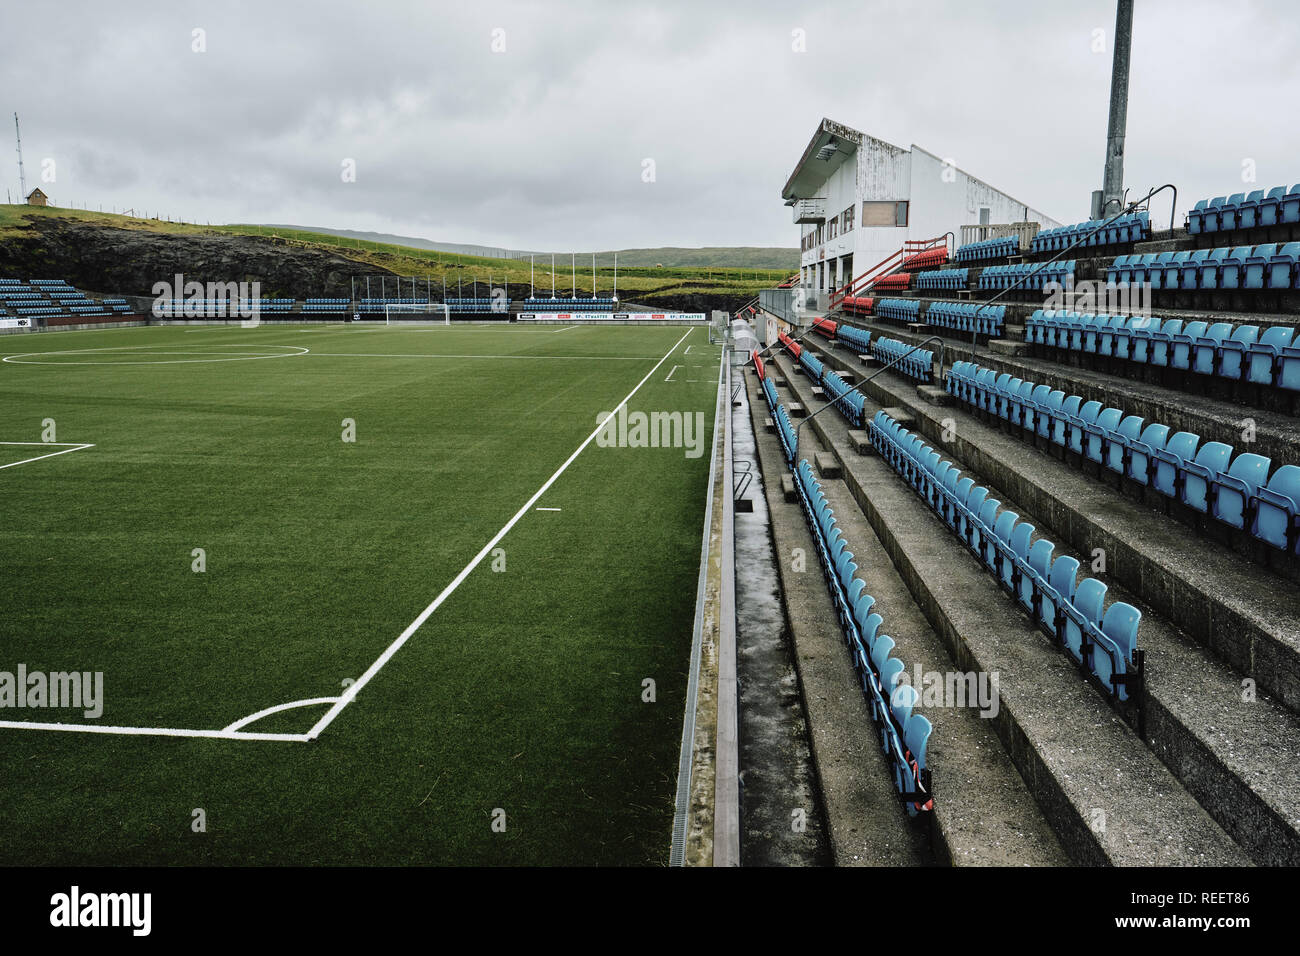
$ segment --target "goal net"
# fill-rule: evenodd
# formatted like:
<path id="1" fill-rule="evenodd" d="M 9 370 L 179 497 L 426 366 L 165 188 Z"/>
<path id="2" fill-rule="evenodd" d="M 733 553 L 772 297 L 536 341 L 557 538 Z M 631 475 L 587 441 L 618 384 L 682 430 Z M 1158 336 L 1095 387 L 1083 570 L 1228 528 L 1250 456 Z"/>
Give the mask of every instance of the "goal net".
<path id="1" fill-rule="evenodd" d="M 450 324 L 450 309 L 448 305 L 437 303 L 410 303 L 400 304 L 390 303 L 385 305 L 386 325 Z"/>

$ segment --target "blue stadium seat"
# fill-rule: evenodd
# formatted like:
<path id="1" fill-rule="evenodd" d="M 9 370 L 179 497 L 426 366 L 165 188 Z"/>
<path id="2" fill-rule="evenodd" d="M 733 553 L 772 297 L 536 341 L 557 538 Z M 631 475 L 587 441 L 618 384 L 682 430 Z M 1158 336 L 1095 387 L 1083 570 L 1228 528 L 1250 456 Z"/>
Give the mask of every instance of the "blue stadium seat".
<path id="1" fill-rule="evenodd" d="M 1259 488 L 1266 483 L 1271 463 L 1270 459 L 1250 453 L 1242 453 L 1234 460 L 1226 473 L 1221 473 L 1214 477 L 1211 483 L 1213 501 L 1211 511 L 1213 517 L 1237 529 L 1245 529 L 1248 510 Z"/>
<path id="2" fill-rule="evenodd" d="M 1147 425 L 1138 438 L 1129 443 L 1129 461 L 1127 474 L 1129 478 L 1143 485 L 1150 484 L 1153 476 L 1156 451 L 1164 449 L 1169 433 L 1169 427 L 1159 423 L 1152 423 Z"/>
<path id="3" fill-rule="evenodd" d="M 1200 447 L 1193 461 L 1184 461 L 1181 471 L 1182 484 L 1181 497 L 1182 502 L 1192 509 L 1204 513 L 1209 513 L 1210 485 L 1216 476 L 1225 470 L 1233 450 L 1232 447 L 1220 442 L 1208 442 Z"/>
<path id="4" fill-rule="evenodd" d="M 1115 695 L 1121 700 L 1127 700 L 1129 696 L 1126 684 L 1113 682 L 1113 676 L 1127 672 L 1129 664 L 1133 661 L 1137 642 L 1137 631 L 1141 616 L 1140 612 L 1133 606 L 1123 602 L 1115 602 L 1105 613 L 1099 631 L 1090 633 L 1096 645 L 1093 652 L 1092 671 L 1105 686 L 1113 688 Z"/>
<path id="5" fill-rule="evenodd" d="M 1259 337 L 1260 330 L 1258 326 L 1250 325 L 1243 325 L 1234 328 L 1230 336 L 1218 345 L 1217 375 L 1236 381 L 1242 378 L 1245 370 L 1246 356 Z"/>
<path id="6" fill-rule="evenodd" d="M 1247 380 L 1261 385 L 1272 385 L 1276 383 L 1282 349 L 1290 345 L 1295 331 L 1291 326 L 1276 326 L 1268 329 L 1254 342 L 1249 346 L 1247 353 Z"/>
<path id="7" fill-rule="evenodd" d="M 1276 470 L 1266 486 L 1256 490 L 1255 517 L 1251 534 L 1277 549 L 1295 552 L 1298 546 L 1297 519 L 1300 515 L 1300 467 L 1293 465 L 1283 465 Z"/>
<path id="8" fill-rule="evenodd" d="M 1273 256 L 1277 253 L 1278 247 L 1275 243 L 1257 245 L 1245 259 L 1244 274 L 1241 284 L 1244 289 L 1264 289 L 1267 285 L 1267 279 L 1271 277 L 1270 262 Z"/>
<path id="9" fill-rule="evenodd" d="M 1282 246 L 1273 254 L 1269 256 L 1268 265 L 1268 276 L 1267 287 L 1271 289 L 1284 289 L 1291 288 L 1293 276 L 1300 278 L 1300 272 L 1296 269 L 1300 261 L 1300 242 L 1291 242 Z"/>
<path id="10" fill-rule="evenodd" d="M 1279 205 L 1279 223 L 1284 224 L 1300 223 L 1300 184 L 1295 184 L 1288 190 Z"/>
<path id="11" fill-rule="evenodd" d="M 1063 643 L 1071 655 L 1078 661 L 1083 661 L 1083 636 L 1101 623 L 1107 585 L 1094 578 L 1085 578 L 1077 587 L 1073 600 L 1062 607 L 1065 616 L 1063 632 Z"/>
<path id="12" fill-rule="evenodd" d="M 1184 466 L 1194 458 L 1200 440 L 1199 436 L 1192 433 L 1180 431 L 1170 438 L 1163 449 L 1152 448 L 1156 459 L 1156 468 L 1151 484 L 1156 490 L 1170 498 L 1178 498 L 1178 491 Z"/>
<path id="13" fill-rule="evenodd" d="M 1275 226 L 1280 222 L 1281 208 L 1288 189 L 1284 186 L 1278 186 L 1269 190 L 1259 204 L 1258 224 L 1263 227 Z"/>

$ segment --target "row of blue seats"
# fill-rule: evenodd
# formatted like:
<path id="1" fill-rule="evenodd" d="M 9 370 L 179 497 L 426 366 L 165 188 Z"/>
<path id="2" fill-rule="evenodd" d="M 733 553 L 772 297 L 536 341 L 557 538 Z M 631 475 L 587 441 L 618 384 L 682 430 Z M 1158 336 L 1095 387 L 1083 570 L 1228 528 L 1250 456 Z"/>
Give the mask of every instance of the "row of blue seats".
<path id="1" fill-rule="evenodd" d="M 326 304 L 331 305 L 349 305 L 351 301 L 349 298 L 308 298 L 304 300 L 306 305 Z"/>
<path id="2" fill-rule="evenodd" d="M 578 303 L 584 303 L 600 305 L 615 305 L 619 300 L 614 297 L 554 297 L 552 298 L 531 298 L 524 300 L 530 308 L 543 306 L 556 305 L 571 306 Z"/>
<path id="3" fill-rule="evenodd" d="M 897 643 L 880 629 L 884 618 L 875 610 L 876 600 L 866 590 L 866 582 L 856 576 L 859 568 L 807 459 L 795 463 L 797 453 L 795 432 L 760 359 L 755 354 L 755 366 L 787 460 L 794 473 L 796 490 L 813 538 L 840 624 L 868 701 L 870 714 L 880 733 L 882 749 L 892 766 L 895 787 L 910 816 L 933 809 L 925 751 L 933 728 L 927 718 L 913 711 L 919 699 L 915 688 L 899 680 L 907 669 L 901 660 L 890 655 Z"/>
<path id="4" fill-rule="evenodd" d="M 1035 253 L 1066 250 L 1079 241 L 1077 248 L 1140 241 L 1150 236 L 1149 215 L 1147 211 L 1139 211 L 1116 218 L 1113 222 L 1107 223 L 1107 218 L 1041 230 L 1034 238 L 1031 244 L 1031 251 Z"/>
<path id="5" fill-rule="evenodd" d="M 1240 193 L 1229 196 L 1199 200 L 1187 214 L 1187 227 L 1189 234 L 1211 233 L 1295 223 L 1300 223 L 1300 183 L 1288 188 L 1284 185 L 1265 190 L 1255 190 L 1248 194 Z"/>
<path id="6" fill-rule="evenodd" d="M 881 455 L 929 505 L 1045 631 L 1058 641 L 1111 695 L 1122 701 L 1130 698 L 1129 686 L 1140 667 L 1137 651 L 1137 633 L 1141 615 L 1139 609 L 1118 600 L 1103 612 L 1107 585 L 1087 576 L 1075 587 L 1080 562 L 1064 553 L 1053 560 L 1054 545 L 1043 538 L 1031 543 L 1036 528 L 1002 505 L 962 472 L 881 410 L 871 421 L 869 431 L 872 442 Z"/>
<path id="7" fill-rule="evenodd" d="M 795 357 L 814 382 L 820 384 L 824 371 L 824 364 L 806 347 L 802 347 Z"/>
<path id="8" fill-rule="evenodd" d="M 841 323 L 837 324 L 836 339 L 841 341 L 852 350 L 861 354 L 871 354 L 871 332 Z"/>
<path id="9" fill-rule="evenodd" d="M 787 411 L 780 401 L 770 377 L 763 377 L 762 382 L 762 387 L 777 426 L 777 430 L 787 465 L 793 465 L 797 449 L 797 432 L 790 421 Z"/>
<path id="10" fill-rule="evenodd" d="M 522 307 L 530 311 L 544 311 L 565 312 L 600 311 L 611 308 L 614 303 L 579 299 L 563 299 L 549 301 L 525 300 Z"/>
<path id="11" fill-rule="evenodd" d="M 895 339 L 877 336 L 872 343 L 873 354 L 882 365 L 901 359 L 893 368 L 923 383 L 931 383 L 933 371 L 933 351 L 917 349 Z"/>
<path id="12" fill-rule="evenodd" d="M 926 313 L 926 323 L 933 326 L 992 336 L 1001 336 L 1006 309 L 1005 305 L 983 305 L 972 303 L 932 302 L 928 307 Z"/>
<path id="13" fill-rule="evenodd" d="M 503 299 L 498 303 L 494 303 L 492 299 L 487 299 L 482 302 L 447 302 L 447 311 L 454 312 L 510 312 L 510 299 Z"/>
<path id="14" fill-rule="evenodd" d="M 968 268 L 952 268 L 928 271 L 920 273 L 916 276 L 915 288 L 921 290 L 965 290 L 968 286 Z"/>
<path id="15" fill-rule="evenodd" d="M 804 458 L 795 470 L 796 483 L 802 508 L 813 534 L 829 589 L 873 718 L 881 735 L 880 744 L 893 769 L 894 783 L 910 817 L 933 807 L 928 792 L 929 779 L 926 770 L 926 749 L 933 727 L 928 719 L 915 711 L 920 696 L 913 686 L 900 680 L 907 670 L 902 660 L 891 655 L 897 643 L 880 629 L 884 618 L 874 610 L 876 599 L 866 591 L 867 584 L 856 575 L 859 569 L 808 461 Z"/>
<path id="16" fill-rule="evenodd" d="M 1072 395 L 967 362 L 957 362 L 949 372 L 948 391 L 964 403 L 1010 422 L 1030 435 L 1038 435 L 1093 462 L 1229 526 L 1247 532 L 1278 549 L 1296 553 L 1300 494 L 1300 466 L 1281 465 L 1269 479 L 1271 459 L 1243 451 L 1233 458 L 1234 448 L 1221 442 L 1200 442 L 1200 436 L 1187 432 L 1170 433 L 1169 427 Z"/>
<path id="17" fill-rule="evenodd" d="M 21 316 L 39 316 L 60 315 L 66 313 L 63 308 L 56 306 L 25 306 L 14 309 L 16 315 Z"/>
<path id="18" fill-rule="evenodd" d="M 862 427 L 865 409 L 863 397 L 860 392 L 852 391 L 850 386 L 835 372 L 829 369 L 825 369 L 822 376 L 822 386 L 829 395 L 832 402 L 840 413 L 857 428 Z"/>
<path id="19" fill-rule="evenodd" d="M 1124 256 L 1118 257 L 1108 269 L 1108 280 L 1117 284 L 1128 283 L 1132 284 L 1149 283 L 1153 289 L 1283 289 L 1300 288 L 1300 241 L 1281 245 L 1270 243 L 1260 245 Z"/>
<path id="20" fill-rule="evenodd" d="M 887 299 L 878 299 L 875 304 L 875 314 L 882 317 L 891 318 L 913 323 L 920 321 L 920 301 L 916 299 L 905 299 L 889 298 Z"/>
<path id="21" fill-rule="evenodd" d="M 1000 290 L 1014 287 L 1018 290 L 1042 290 L 1048 282 L 1057 282 L 1063 284 L 1072 283 L 1075 271 L 1075 259 L 1052 263 L 1028 263 L 989 267 L 982 270 L 979 279 L 979 289 L 984 290 Z"/>
<path id="22" fill-rule="evenodd" d="M 1300 391 L 1300 345 L 1293 345 L 1296 327 L 1278 326 L 1261 331 L 1260 326 L 1171 319 L 1162 322 L 1159 317 L 1098 314 L 1037 309 L 1026 321 L 1025 342 L 1155 366 L 1171 368 Z"/>
<path id="23" fill-rule="evenodd" d="M 1005 258 L 1019 255 L 1021 250 L 1018 237 L 1009 236 L 983 240 L 978 242 L 966 244 L 958 248 L 954 257 L 954 261 L 961 262 L 971 262 L 997 258 Z"/>

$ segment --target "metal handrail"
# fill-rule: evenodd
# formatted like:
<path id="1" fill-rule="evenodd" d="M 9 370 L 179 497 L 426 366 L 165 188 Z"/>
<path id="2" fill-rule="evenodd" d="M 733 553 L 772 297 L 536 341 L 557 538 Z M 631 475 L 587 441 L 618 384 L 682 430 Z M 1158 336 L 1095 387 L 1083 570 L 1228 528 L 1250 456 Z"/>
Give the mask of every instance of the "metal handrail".
<path id="1" fill-rule="evenodd" d="M 1008 293 L 1015 291 L 1025 282 L 1082 244 L 1089 238 L 1130 212 L 1160 192 L 1166 189 L 1173 189 L 1176 204 L 1176 188 L 1171 182 L 1150 191 L 1146 196 L 1129 204 L 1117 214 L 1083 234 L 1068 246 L 1058 252 L 1054 257 L 1039 264 L 1038 268 L 1026 273 L 1005 289 L 1001 290 L 993 297 L 980 305 L 975 314 L 977 318 L 987 309 Z M 976 359 L 977 338 L 976 323 L 972 323 L 971 353 L 972 361 Z"/>
<path id="2" fill-rule="evenodd" d="M 935 248 L 940 240 L 944 240 L 945 249 L 948 248 L 947 238 L 952 236 L 955 243 L 955 237 L 951 231 L 938 236 L 927 239 L 905 240 L 903 246 L 888 257 L 852 279 L 838 292 L 842 293 L 837 303 L 834 290 L 829 301 L 829 310 L 834 311 L 841 306 L 845 298 L 860 291 L 867 290 L 882 276 L 890 273 L 907 259 L 909 255 L 917 255 Z M 898 258 L 898 265 L 888 270 L 883 269 Z M 866 277 L 879 272 L 869 281 Z"/>
<path id="3" fill-rule="evenodd" d="M 936 335 L 929 337 L 873 372 L 856 385 L 810 414 L 806 416 L 795 430 L 795 446 L 797 450 L 800 430 L 817 415 L 847 396 L 862 389 L 873 379 L 882 372 L 886 371 L 900 363 L 909 356 L 931 342 L 937 342 L 939 346 L 939 360 L 940 376 L 944 365 L 944 357 L 945 343 L 941 336 Z"/>

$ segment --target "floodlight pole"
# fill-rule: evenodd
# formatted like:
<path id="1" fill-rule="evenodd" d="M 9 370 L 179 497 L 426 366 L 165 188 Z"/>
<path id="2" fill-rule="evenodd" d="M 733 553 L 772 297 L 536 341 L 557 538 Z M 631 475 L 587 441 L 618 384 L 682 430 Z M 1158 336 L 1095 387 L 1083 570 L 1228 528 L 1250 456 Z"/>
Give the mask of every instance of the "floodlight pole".
<path id="1" fill-rule="evenodd" d="M 614 254 L 614 274 L 613 283 L 614 281 L 613 297 L 616 302 L 618 298 L 617 293 L 617 251 Z"/>
<path id="2" fill-rule="evenodd" d="M 1123 205 L 1123 178 L 1132 32 L 1133 0 L 1118 0 L 1113 45 L 1113 56 L 1107 141 L 1103 185 L 1100 196 L 1100 208 L 1094 208 L 1092 219 L 1103 218 L 1109 203 L 1115 201 Z"/>

